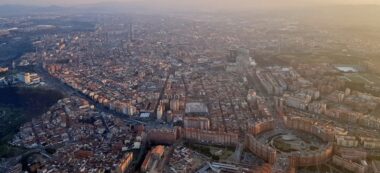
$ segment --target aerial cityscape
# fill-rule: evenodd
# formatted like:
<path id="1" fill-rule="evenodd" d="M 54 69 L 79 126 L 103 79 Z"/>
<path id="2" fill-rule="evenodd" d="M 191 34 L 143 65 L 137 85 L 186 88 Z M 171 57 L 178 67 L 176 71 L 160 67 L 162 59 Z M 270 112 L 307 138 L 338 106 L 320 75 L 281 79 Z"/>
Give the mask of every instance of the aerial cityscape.
<path id="1" fill-rule="evenodd" d="M 69 1 L 63 3 L 41 0 L 34 4 L 23 0 L 15 1 L 0 2 L 0 173 L 234 173 L 380 173 L 380 1 L 336 1 L 332 4 L 316 1 L 288 0 L 281 3 L 239 0 L 233 6 L 230 0 L 220 0 L 220 4 L 211 0 L 203 2 L 186 0 L 182 3 L 169 0 L 158 0 L 150 3 L 146 0 L 114 3 L 99 0 Z"/>

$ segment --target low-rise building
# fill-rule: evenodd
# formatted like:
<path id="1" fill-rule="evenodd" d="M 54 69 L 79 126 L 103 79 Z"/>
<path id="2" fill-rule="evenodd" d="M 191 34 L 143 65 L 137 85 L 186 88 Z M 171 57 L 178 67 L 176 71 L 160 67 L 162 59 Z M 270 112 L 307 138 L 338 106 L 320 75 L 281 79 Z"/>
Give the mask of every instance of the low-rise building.
<path id="1" fill-rule="evenodd" d="M 347 147 L 357 147 L 359 143 L 359 141 L 355 138 L 357 137 L 351 136 L 343 136 L 337 135 L 335 136 L 336 142 L 336 143 L 338 146 Z"/>
<path id="2" fill-rule="evenodd" d="M 332 159 L 333 163 L 334 164 L 338 166 L 342 167 L 350 171 L 357 173 L 366 173 L 366 172 L 368 169 L 368 167 L 364 165 L 362 165 L 358 163 L 345 159 L 336 155 L 334 155 Z"/>

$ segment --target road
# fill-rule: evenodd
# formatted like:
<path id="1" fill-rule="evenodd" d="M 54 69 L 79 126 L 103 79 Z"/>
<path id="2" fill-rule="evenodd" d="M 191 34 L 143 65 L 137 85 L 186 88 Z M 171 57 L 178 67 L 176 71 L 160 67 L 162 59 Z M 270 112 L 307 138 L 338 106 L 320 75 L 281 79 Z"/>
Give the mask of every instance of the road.
<path id="1" fill-rule="evenodd" d="M 155 106 L 154 110 L 155 114 L 156 117 L 157 114 L 157 110 L 160 103 L 160 101 L 165 93 L 164 93 L 167 86 L 168 81 L 169 77 L 172 73 L 173 73 L 175 72 L 170 72 L 166 77 L 163 88 L 162 89 L 160 92 L 159 96 L 158 101 Z"/>
<path id="2" fill-rule="evenodd" d="M 239 164 L 240 164 L 240 161 L 241 155 L 243 151 L 243 147 L 244 147 L 242 143 L 240 143 L 236 146 L 234 154 L 232 156 L 234 163 Z"/>

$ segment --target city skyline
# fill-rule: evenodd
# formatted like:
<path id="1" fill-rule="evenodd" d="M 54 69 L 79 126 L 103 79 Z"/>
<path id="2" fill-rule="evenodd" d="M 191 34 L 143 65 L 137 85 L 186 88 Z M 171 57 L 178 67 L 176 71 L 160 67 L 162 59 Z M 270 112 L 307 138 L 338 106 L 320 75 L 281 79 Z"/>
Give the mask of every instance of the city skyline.
<path id="1" fill-rule="evenodd" d="M 86 5 L 100 3 L 104 4 L 111 3 L 139 3 L 145 5 L 169 5 L 173 6 L 180 5 L 203 6 L 203 5 L 218 6 L 226 8 L 234 8 L 261 6 L 299 6 L 322 5 L 354 5 L 373 4 L 380 5 L 380 0 L 317 0 L 280 0 L 271 0 L 267 1 L 259 0 L 200 0 L 180 0 L 182 1 L 174 0 L 80 0 L 82 1 L 68 0 L 64 1 L 58 0 L 36 0 L 32 1 L 26 0 L 1 0 L 0 4 L 4 5 L 5 4 L 31 5 L 43 5 L 41 6 L 50 5 L 63 5 L 67 6 L 78 5 Z"/>
<path id="2" fill-rule="evenodd" d="M 135 0 L 128 1 L 82 0 L 75 1 L 39 0 L 28 2 L 24 0 L 0 0 L 2 4 L 9 2 L 26 5 L 0 5 L 0 173 L 53 173 L 57 172 L 92 173 L 299 173 L 380 173 L 380 32 L 380 5 L 360 5 L 379 1 L 337 0 L 332 1 L 304 0 Z"/>

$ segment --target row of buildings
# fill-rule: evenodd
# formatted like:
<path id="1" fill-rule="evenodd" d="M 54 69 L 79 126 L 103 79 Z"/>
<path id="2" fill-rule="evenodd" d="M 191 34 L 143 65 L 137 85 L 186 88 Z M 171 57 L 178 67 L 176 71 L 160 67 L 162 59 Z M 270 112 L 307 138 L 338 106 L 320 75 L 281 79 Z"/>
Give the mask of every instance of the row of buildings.
<path id="1" fill-rule="evenodd" d="M 276 161 L 277 157 L 277 153 L 276 149 L 273 148 L 266 144 L 265 144 L 258 140 L 252 135 L 251 134 L 247 134 L 245 141 L 246 142 L 245 144 L 248 149 L 253 153 L 259 157 L 266 161 L 270 164 L 274 164 Z"/>
<path id="2" fill-rule="evenodd" d="M 39 168 L 41 172 L 47 172 L 51 171 L 56 172 L 92 172 L 113 171 L 121 173 L 128 169 L 131 163 L 135 158 L 134 152 L 140 150 L 140 146 L 143 142 L 145 138 L 145 134 L 134 130 L 123 120 L 106 113 L 98 111 L 92 108 L 86 100 L 73 96 L 61 100 L 50 108 L 48 112 L 26 124 L 22 125 L 10 144 L 28 148 L 43 148 L 45 147 L 56 148 L 56 152 L 50 156 L 53 159 L 47 159 L 46 164 Z"/>
<path id="3" fill-rule="evenodd" d="M 274 129 L 275 125 L 274 119 L 272 118 L 265 118 L 267 119 L 262 119 L 258 121 L 250 123 L 249 122 L 248 129 L 248 133 L 253 134 L 255 136 L 256 136 L 264 132 L 269 131 Z"/>

